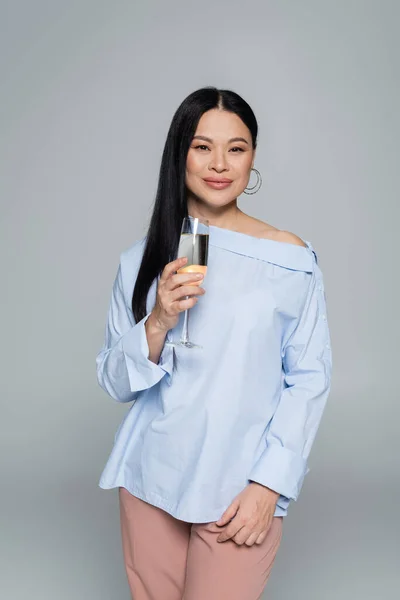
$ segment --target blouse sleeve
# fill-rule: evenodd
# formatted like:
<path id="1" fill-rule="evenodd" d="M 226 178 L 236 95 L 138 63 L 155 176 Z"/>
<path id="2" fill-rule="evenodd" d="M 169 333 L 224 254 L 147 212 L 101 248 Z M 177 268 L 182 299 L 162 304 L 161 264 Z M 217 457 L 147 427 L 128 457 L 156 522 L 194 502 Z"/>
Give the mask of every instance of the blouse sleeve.
<path id="1" fill-rule="evenodd" d="M 301 315 L 294 330 L 282 348 L 282 362 L 284 378 L 284 386 L 278 406 L 269 425 L 266 441 L 266 448 L 250 472 L 249 479 L 260 483 L 272 489 L 286 498 L 280 498 L 280 502 L 287 505 L 291 499 L 297 500 L 305 476 L 309 471 L 307 461 L 330 392 L 332 361 L 330 333 L 327 320 L 326 299 L 323 282 L 323 276 L 314 252 L 313 269 Z"/>
<path id="2" fill-rule="evenodd" d="M 157 365 L 149 359 L 149 348 L 145 328 L 145 323 L 150 315 L 151 311 L 136 324 L 132 310 L 125 300 L 121 266 L 120 262 L 115 280 L 113 285 L 104 338 L 104 343 L 96 358 L 97 377 L 99 385 L 117 402 L 128 402 L 136 399 L 140 391 L 150 388 L 159 382 L 163 377 L 167 377 L 167 382 L 170 386 L 173 368 L 173 350 L 171 346 L 164 345 Z"/>

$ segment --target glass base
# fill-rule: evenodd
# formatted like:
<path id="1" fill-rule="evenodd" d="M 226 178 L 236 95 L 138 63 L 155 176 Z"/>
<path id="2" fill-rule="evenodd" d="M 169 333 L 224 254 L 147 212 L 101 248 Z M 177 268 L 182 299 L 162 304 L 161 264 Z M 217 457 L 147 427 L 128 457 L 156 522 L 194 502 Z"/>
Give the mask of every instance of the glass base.
<path id="1" fill-rule="evenodd" d="M 176 346 L 192 349 L 192 348 L 201 349 L 204 347 L 202 346 L 189 341 L 184 342 L 184 341 L 175 342 L 167 341 L 169 342 L 165 342 L 165 345 L 173 347 L 178 347 Z"/>

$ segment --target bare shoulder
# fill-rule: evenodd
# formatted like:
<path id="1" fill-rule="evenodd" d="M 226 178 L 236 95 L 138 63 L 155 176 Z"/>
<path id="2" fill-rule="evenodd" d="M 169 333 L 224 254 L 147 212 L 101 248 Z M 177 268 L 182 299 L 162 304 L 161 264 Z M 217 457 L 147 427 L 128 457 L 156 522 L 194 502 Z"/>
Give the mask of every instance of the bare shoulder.
<path id="1" fill-rule="evenodd" d="M 249 215 L 244 215 L 241 221 L 240 232 L 256 237 L 270 239 L 275 239 L 276 235 L 280 230 L 268 223 L 264 222 Z"/>
<path id="2" fill-rule="evenodd" d="M 277 241 L 286 242 L 284 243 L 289 243 L 305 247 L 307 246 L 303 240 L 300 237 L 293 233 L 288 231 L 283 230 L 279 230 L 279 231 L 276 235 L 276 237 Z"/>
<path id="3" fill-rule="evenodd" d="M 258 237 L 288 243 L 305 247 L 306 245 L 304 241 L 300 237 L 293 233 L 285 230 L 281 230 L 268 223 L 252 217 L 247 221 L 247 227 L 251 236 L 252 235 Z"/>
<path id="4" fill-rule="evenodd" d="M 270 224 L 246 214 L 242 213 L 243 217 L 241 221 L 241 231 L 255 237 L 273 240 L 292 244 L 305 247 L 307 246 L 303 240 L 300 237 L 293 233 L 285 230 L 281 230 Z"/>

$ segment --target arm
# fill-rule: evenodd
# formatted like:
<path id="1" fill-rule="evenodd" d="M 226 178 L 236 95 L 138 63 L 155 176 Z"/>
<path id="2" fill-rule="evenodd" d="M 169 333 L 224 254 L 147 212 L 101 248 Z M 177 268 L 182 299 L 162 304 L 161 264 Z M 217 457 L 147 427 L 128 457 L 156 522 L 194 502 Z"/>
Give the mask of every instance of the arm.
<path id="1" fill-rule="evenodd" d="M 158 364 L 159 360 L 160 360 L 166 338 L 167 330 L 160 328 L 157 324 L 157 320 L 153 312 L 151 312 L 145 323 L 145 330 L 149 349 L 149 353 L 148 357 L 153 363 Z"/>
<path id="2" fill-rule="evenodd" d="M 307 461 L 324 409 L 330 390 L 332 361 L 330 339 L 326 310 L 326 302 L 322 273 L 315 259 L 314 266 L 301 315 L 294 330 L 282 348 L 282 362 L 285 384 L 278 406 L 271 421 L 266 438 L 266 447 L 261 456 L 250 472 L 249 479 L 260 483 L 286 497 L 282 502 L 287 505 L 290 499 L 297 500 L 305 476 L 310 470 L 307 466 Z"/>
<path id="3" fill-rule="evenodd" d="M 104 344 L 96 358 L 97 377 L 99 385 L 117 402 L 129 402 L 136 399 L 140 391 L 147 389 L 158 383 L 163 377 L 167 376 L 167 383 L 171 384 L 171 379 L 173 367 L 173 348 L 164 344 L 166 332 L 160 332 L 153 323 L 152 312 L 148 313 L 141 321 L 135 323 L 131 307 L 126 304 L 123 288 L 122 272 L 120 263 L 113 286 L 105 331 Z M 149 358 L 150 353 L 153 360 Z"/>

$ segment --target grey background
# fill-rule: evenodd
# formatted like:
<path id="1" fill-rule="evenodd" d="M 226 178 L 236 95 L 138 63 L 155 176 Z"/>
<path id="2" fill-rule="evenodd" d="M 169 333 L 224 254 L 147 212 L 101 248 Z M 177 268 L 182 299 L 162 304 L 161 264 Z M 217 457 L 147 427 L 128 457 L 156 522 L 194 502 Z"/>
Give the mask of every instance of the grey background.
<path id="1" fill-rule="evenodd" d="M 120 543 L 117 493 L 96 487 L 117 427 L 128 407 L 114 403 L 96 384 L 94 359 L 102 343 L 107 308 L 120 252 L 144 234 L 155 192 L 161 152 L 172 115 L 183 98 L 194 89 L 211 84 L 236 90 L 251 104 L 259 120 L 260 134 L 256 165 L 265 180 L 259 194 L 240 197 L 239 206 L 248 213 L 310 240 L 317 250 L 324 274 L 334 357 L 332 393 L 309 460 L 311 469 L 299 498 L 284 521 L 284 536 L 265 595 L 272 600 L 346 600 L 396 597 L 400 583 L 399 558 L 398 358 L 399 318 L 397 221 L 399 217 L 398 141 L 399 132 L 398 1 L 276 1 L 146 2 L 75 0 L 1 2 L 0 35 L 1 113 L 0 166 L 2 291 L 1 396 L 1 597 L 12 599 L 129 599 Z"/>

